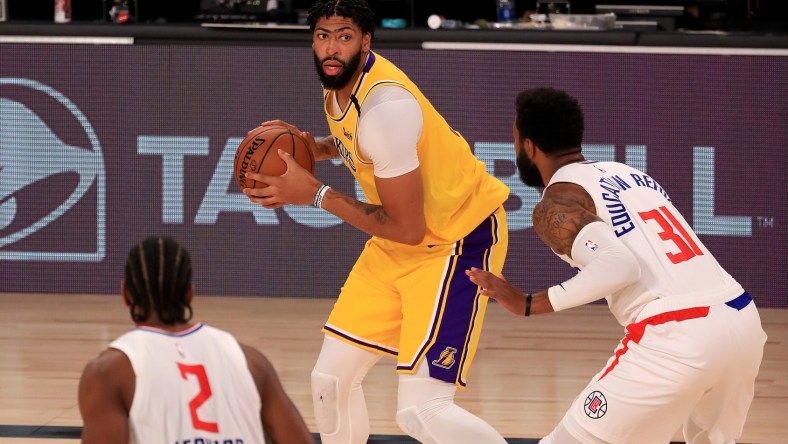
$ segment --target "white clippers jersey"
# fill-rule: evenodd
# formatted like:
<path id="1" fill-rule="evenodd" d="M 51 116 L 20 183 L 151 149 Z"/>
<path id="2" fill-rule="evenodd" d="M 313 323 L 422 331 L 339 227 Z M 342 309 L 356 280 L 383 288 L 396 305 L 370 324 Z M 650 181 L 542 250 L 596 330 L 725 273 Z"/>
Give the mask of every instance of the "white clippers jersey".
<path id="1" fill-rule="evenodd" d="M 149 444 L 181 444 L 201 442 L 208 444 L 242 444 L 265 443 L 260 415 L 261 401 L 241 347 L 233 336 L 226 332 L 200 323 L 183 332 L 173 333 L 151 327 L 138 327 L 128 332 L 109 345 L 129 356 L 136 378 L 136 387 L 129 416 L 130 442 Z"/>
<path id="2" fill-rule="evenodd" d="M 583 187 L 593 198 L 597 214 L 617 235 L 638 259 L 642 274 L 640 281 L 606 297 L 610 310 L 623 326 L 631 323 L 646 304 L 657 299 L 673 298 L 674 303 L 668 305 L 677 309 L 709 304 L 711 300 L 726 301 L 741 294 L 744 290 L 718 263 L 671 202 L 667 194 L 656 181 L 644 173 L 621 163 L 587 161 L 563 166 L 554 174 L 548 186 L 561 182 L 575 183 Z M 581 268 L 567 256 L 559 256 L 575 268 Z"/>

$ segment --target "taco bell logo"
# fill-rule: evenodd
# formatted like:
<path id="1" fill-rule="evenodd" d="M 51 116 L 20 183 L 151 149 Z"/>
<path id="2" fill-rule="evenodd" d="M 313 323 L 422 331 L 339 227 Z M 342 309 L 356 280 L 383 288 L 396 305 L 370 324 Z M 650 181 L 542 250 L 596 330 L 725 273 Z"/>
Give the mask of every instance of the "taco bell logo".
<path id="1" fill-rule="evenodd" d="M 106 209 L 105 198 L 105 170 L 100 144 L 90 123 L 77 106 L 61 93 L 50 87 L 29 79 L 11 78 L 0 78 L 0 260 L 101 261 L 105 254 Z"/>

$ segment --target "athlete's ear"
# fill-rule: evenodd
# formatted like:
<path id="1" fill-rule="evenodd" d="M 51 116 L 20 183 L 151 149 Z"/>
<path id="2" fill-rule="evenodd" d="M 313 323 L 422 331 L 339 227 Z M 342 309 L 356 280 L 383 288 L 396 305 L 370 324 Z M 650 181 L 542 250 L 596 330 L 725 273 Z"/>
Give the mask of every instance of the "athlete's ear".
<path id="1" fill-rule="evenodd" d="M 536 153 L 537 148 L 536 146 L 530 138 L 526 138 L 523 142 L 523 148 L 528 158 L 532 160 L 534 157 Z"/>
<path id="2" fill-rule="evenodd" d="M 367 54 L 370 50 L 371 44 L 371 34 L 369 33 L 364 33 L 362 39 L 362 51 Z"/>
<path id="3" fill-rule="evenodd" d="M 192 303 L 195 291 L 195 285 L 192 283 L 187 291 L 186 299 L 187 304 L 190 305 Z"/>
<path id="4" fill-rule="evenodd" d="M 121 280 L 120 285 L 121 295 L 124 302 L 127 307 L 131 306 L 132 300 L 131 296 L 127 293 L 126 287 L 125 280 Z"/>

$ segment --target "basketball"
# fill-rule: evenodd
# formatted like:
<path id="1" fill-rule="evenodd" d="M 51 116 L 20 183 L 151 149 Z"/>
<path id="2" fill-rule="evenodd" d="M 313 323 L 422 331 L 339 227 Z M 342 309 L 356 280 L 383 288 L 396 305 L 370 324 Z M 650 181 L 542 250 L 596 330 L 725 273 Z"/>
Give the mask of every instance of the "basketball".
<path id="1" fill-rule="evenodd" d="M 285 127 L 277 126 L 266 126 L 256 128 L 250 132 L 238 146 L 234 159 L 233 173 L 236 182 L 241 189 L 248 188 L 258 188 L 265 187 L 265 184 L 245 177 L 246 172 L 258 173 L 273 176 L 279 176 L 285 173 L 287 169 L 286 163 L 279 156 L 277 150 L 280 149 L 291 155 L 297 163 L 311 173 L 314 173 L 314 167 L 315 163 L 314 156 L 306 140 L 298 134 Z"/>

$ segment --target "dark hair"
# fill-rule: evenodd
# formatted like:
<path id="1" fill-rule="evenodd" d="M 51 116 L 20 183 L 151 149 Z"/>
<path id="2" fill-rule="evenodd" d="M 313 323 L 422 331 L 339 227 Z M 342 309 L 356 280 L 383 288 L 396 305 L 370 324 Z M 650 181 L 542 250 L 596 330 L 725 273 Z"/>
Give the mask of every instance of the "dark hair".
<path id="1" fill-rule="evenodd" d="M 189 321 L 192 316 L 192 310 L 187 297 L 191 284 L 192 269 L 189 252 L 170 237 L 149 237 L 134 247 L 129 252 L 125 268 L 125 287 L 132 299 L 130 309 L 132 319 L 137 323 L 148 321 L 152 308 L 156 313 L 160 321 L 167 326 Z"/>
<path id="2" fill-rule="evenodd" d="M 375 24 L 373 12 L 365 0 L 319 0 L 308 10 L 308 15 L 307 22 L 311 31 L 314 32 L 317 21 L 321 18 L 326 18 L 334 16 L 344 17 L 350 19 L 357 24 L 363 33 L 368 33 L 374 38 Z"/>
<path id="3" fill-rule="evenodd" d="M 516 98 L 516 126 L 522 140 L 528 138 L 546 154 L 560 153 L 581 147 L 584 129 L 584 117 L 583 112 L 577 100 L 565 92 L 557 89 L 543 87 L 523 91 Z"/>

